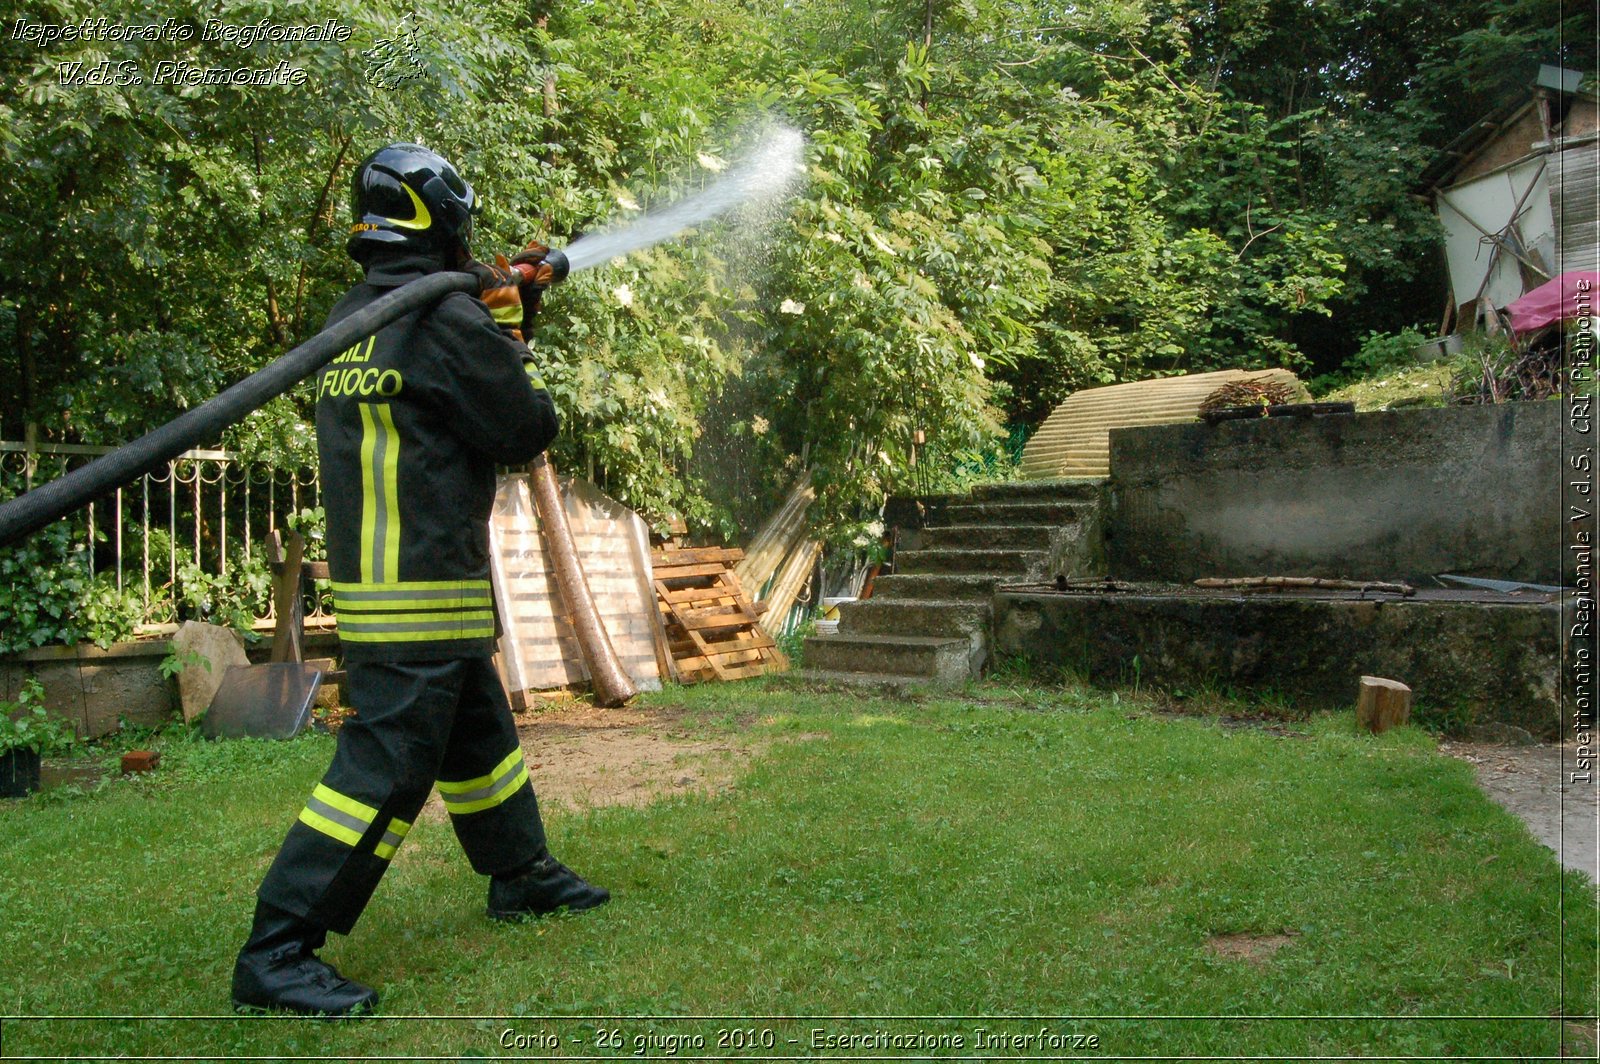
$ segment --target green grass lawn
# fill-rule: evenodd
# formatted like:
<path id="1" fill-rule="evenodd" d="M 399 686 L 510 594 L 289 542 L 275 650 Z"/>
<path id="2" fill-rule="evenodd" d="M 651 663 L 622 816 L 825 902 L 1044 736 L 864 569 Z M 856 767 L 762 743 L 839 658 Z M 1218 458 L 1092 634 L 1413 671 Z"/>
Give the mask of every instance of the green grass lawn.
<path id="1" fill-rule="evenodd" d="M 762 752 L 727 792 L 627 808 L 546 810 L 557 855 L 615 892 L 612 904 L 588 915 L 506 927 L 484 919 L 483 890 L 443 824 L 418 824 L 353 936 L 333 939 L 324 956 L 383 993 L 382 1018 L 342 1023 L 231 1015 L 227 981 L 261 874 L 333 749 L 329 738 L 208 745 L 168 736 L 159 774 L 73 798 L 0 804 L 0 1006 L 4 1054 L 214 1056 L 670 1056 L 669 1036 L 706 1039 L 677 1047 L 677 1056 L 928 1055 L 875 1033 L 945 1039 L 935 1055 L 980 1057 L 1180 1055 L 1556 1055 L 1572 1029 L 1551 1016 L 1595 1012 L 1595 892 L 1474 788 L 1468 765 L 1440 756 L 1416 729 L 1358 738 L 1348 714 L 1272 730 L 1162 715 L 1125 698 L 1073 689 L 977 687 L 956 695 L 893 702 L 754 682 L 667 691 L 650 701 L 688 709 L 676 726 L 759 741 Z M 1008 1049 L 974 1039 L 1039 1031 L 1056 1040 Z M 1231 956 L 1214 936 L 1265 936 L 1252 956 Z"/>
<path id="2" fill-rule="evenodd" d="M 1355 403 L 1357 411 L 1364 412 L 1388 409 L 1392 403 L 1413 403 L 1426 406 L 1443 405 L 1457 366 L 1454 362 L 1433 362 L 1405 367 L 1398 367 L 1346 385 L 1322 396 L 1320 401 L 1346 401 Z"/>

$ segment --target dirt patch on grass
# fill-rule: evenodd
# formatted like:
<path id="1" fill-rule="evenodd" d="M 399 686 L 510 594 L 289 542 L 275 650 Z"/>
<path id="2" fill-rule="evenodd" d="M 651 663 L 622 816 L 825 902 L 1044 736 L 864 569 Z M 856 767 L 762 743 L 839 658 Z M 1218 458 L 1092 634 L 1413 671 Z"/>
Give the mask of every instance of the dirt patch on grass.
<path id="1" fill-rule="evenodd" d="M 1595 1026 L 1568 1021 L 1565 1025 L 1565 1036 L 1562 1051 L 1564 1056 L 1591 1059 L 1595 1059 L 1598 1033 Z"/>
<path id="2" fill-rule="evenodd" d="M 735 733 L 707 735 L 684 726 L 685 711 L 677 707 L 601 709 L 580 701 L 556 703 L 517 715 L 518 732 L 525 759 L 539 800 L 581 809 L 618 805 L 640 806 L 665 797 L 686 793 L 715 794 L 727 789 L 743 768 L 771 744 Z M 446 816 L 438 793 L 433 794 L 423 812 L 423 817 L 441 822 Z"/>
<path id="3" fill-rule="evenodd" d="M 1285 931 L 1277 933 L 1238 933 L 1214 935 L 1207 939 L 1207 948 L 1220 957 L 1235 960 L 1241 960 L 1256 966 L 1264 965 L 1298 936 L 1298 932 Z"/>

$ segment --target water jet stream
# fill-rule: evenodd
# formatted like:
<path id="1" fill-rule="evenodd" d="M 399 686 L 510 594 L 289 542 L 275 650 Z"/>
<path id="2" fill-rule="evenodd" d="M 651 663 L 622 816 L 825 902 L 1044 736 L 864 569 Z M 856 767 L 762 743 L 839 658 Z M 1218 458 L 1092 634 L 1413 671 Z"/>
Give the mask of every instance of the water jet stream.
<path id="1" fill-rule="evenodd" d="M 794 129 L 780 128 L 766 136 L 749 156 L 702 191 L 678 201 L 656 213 L 649 213 L 619 230 L 583 236 L 565 249 L 572 272 L 594 267 L 637 250 L 654 246 L 697 224 L 717 216 L 745 202 L 774 197 L 782 193 L 799 172 L 803 157 L 804 136 Z"/>

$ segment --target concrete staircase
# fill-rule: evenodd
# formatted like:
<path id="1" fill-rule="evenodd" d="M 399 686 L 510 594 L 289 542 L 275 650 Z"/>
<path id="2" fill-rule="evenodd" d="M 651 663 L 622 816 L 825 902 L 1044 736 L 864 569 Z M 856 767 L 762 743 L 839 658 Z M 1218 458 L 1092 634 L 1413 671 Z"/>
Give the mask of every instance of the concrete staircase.
<path id="1" fill-rule="evenodd" d="M 989 654 L 993 590 L 997 585 L 1052 580 L 1056 574 L 1074 576 L 1104 572 L 1100 479 L 1073 479 L 985 485 L 966 495 L 891 500 L 885 519 L 897 531 L 893 574 L 878 579 L 871 599 L 841 605 L 838 632 L 807 639 L 801 679 L 896 687 L 914 684 L 958 685 L 980 674 Z"/>

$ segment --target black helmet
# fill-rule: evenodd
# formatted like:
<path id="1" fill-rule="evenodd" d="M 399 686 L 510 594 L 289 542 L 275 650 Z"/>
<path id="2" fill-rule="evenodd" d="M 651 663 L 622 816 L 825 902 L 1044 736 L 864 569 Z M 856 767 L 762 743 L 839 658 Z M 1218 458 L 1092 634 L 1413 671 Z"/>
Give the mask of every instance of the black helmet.
<path id="1" fill-rule="evenodd" d="M 381 248 L 419 252 L 451 259 L 458 254 L 469 254 L 473 218 L 479 206 L 473 190 L 446 159 L 428 149 L 413 143 L 394 143 L 376 150 L 363 161 L 353 175 L 351 193 L 352 225 L 346 251 L 359 262 L 365 262 L 365 256 Z"/>

